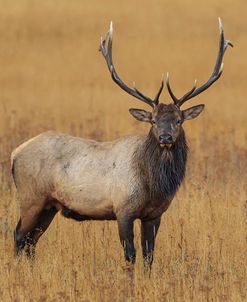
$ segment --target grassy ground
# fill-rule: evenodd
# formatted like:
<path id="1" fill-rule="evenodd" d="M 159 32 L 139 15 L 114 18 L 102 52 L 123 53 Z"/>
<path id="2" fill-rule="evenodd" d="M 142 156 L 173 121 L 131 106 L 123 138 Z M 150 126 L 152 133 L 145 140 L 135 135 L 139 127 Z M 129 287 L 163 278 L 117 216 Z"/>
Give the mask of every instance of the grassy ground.
<path id="1" fill-rule="evenodd" d="M 246 3 L 240 0 L 209 1 L 130 1 L 118 2 L 111 0 L 103 1 L 40 1 L 22 0 L 8 1 L 0 0 L 1 9 L 0 14 L 0 191 L 0 301 L 223 301 L 247 301 L 247 239 L 246 235 L 247 219 L 246 172 L 247 168 L 246 93 L 247 62 L 246 58 Z M 213 67 L 218 45 L 217 15 L 222 17 L 225 25 L 226 37 L 233 41 L 235 48 L 228 51 L 225 58 L 225 70 L 221 79 L 209 90 L 190 104 L 206 103 L 206 110 L 199 119 L 186 123 L 185 128 L 190 147 L 190 153 L 186 178 L 184 183 L 169 209 L 164 215 L 158 237 L 152 274 L 150 280 L 143 272 L 140 247 L 140 226 L 138 221 L 135 226 L 137 251 L 138 255 L 135 270 L 131 274 L 125 267 L 115 222 L 92 222 L 78 223 L 69 221 L 58 215 L 37 246 L 37 260 L 32 268 L 24 258 L 19 262 L 14 258 L 12 232 L 18 219 L 18 207 L 15 200 L 16 195 L 10 175 L 9 159 L 11 151 L 22 142 L 44 130 L 51 129 L 101 140 L 110 140 L 127 133 L 148 132 L 148 126 L 134 121 L 128 113 L 128 107 L 146 107 L 128 96 L 112 83 L 103 59 L 98 52 L 99 37 L 106 31 L 110 20 L 114 20 L 114 57 L 116 66 L 122 78 L 130 84 L 134 79 L 139 88 L 150 96 L 154 95 L 159 85 L 161 74 L 169 70 L 172 85 L 179 96 L 190 88 L 195 77 L 200 83 L 207 79 Z M 163 103 L 170 101 L 166 92 L 162 99 Z"/>

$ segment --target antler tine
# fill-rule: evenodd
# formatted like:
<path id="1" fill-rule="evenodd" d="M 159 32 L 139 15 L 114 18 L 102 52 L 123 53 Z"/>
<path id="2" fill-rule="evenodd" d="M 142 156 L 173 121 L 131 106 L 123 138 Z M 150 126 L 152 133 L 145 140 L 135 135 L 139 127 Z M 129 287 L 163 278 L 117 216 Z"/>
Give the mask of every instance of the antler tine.
<path id="1" fill-rule="evenodd" d="M 192 90 L 185 94 L 183 97 L 178 100 L 177 105 L 180 106 L 185 102 L 192 98 L 196 96 L 210 87 L 213 83 L 219 79 L 223 71 L 223 57 L 228 45 L 232 47 L 233 47 L 233 45 L 229 40 L 225 40 L 224 36 L 224 32 L 222 22 L 220 18 L 218 18 L 219 24 L 220 34 L 219 49 L 217 58 L 216 63 L 211 76 L 210 77 L 208 81 L 201 86 L 197 88 L 194 86 Z"/>
<path id="2" fill-rule="evenodd" d="M 166 85 L 169 93 L 175 104 L 177 104 L 179 100 L 173 93 L 170 86 L 169 79 L 169 74 L 167 71 Z"/>
<path id="3" fill-rule="evenodd" d="M 131 88 L 126 85 L 120 78 L 117 73 L 114 66 L 112 58 L 112 47 L 113 27 L 112 23 L 111 21 L 109 30 L 106 34 L 104 39 L 101 38 L 100 46 L 99 50 L 103 53 L 102 54 L 106 61 L 109 70 L 110 70 L 113 81 L 121 88 L 129 94 L 144 102 L 154 108 L 156 104 L 155 101 L 141 93 L 140 91 L 135 88 Z M 107 50 L 106 47 L 106 42 L 107 44 Z"/>
<path id="4" fill-rule="evenodd" d="M 181 103 L 182 104 L 186 99 L 187 101 L 188 96 L 189 98 L 191 94 L 195 91 L 197 86 L 196 87 L 197 81 L 196 79 L 194 82 L 194 85 L 190 91 L 189 91 L 182 97 L 178 100 L 178 103 L 179 107 Z"/>
<path id="5" fill-rule="evenodd" d="M 155 104 L 158 105 L 159 101 L 159 98 L 163 89 L 164 85 L 164 73 L 162 76 L 161 85 L 154 99 Z"/>

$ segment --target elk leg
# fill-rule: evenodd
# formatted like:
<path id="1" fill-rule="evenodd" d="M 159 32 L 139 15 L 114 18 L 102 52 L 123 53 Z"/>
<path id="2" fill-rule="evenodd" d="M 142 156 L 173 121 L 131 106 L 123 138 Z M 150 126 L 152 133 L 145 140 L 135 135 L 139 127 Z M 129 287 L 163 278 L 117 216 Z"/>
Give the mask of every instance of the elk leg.
<path id="1" fill-rule="evenodd" d="M 27 255 L 30 256 L 31 256 L 31 249 L 30 245 L 32 245 L 32 242 L 30 236 L 29 237 L 30 232 L 24 235 L 24 231 L 23 233 L 21 226 L 22 226 L 22 220 L 21 217 L 18 223 L 14 232 L 14 236 L 15 246 L 16 255 L 19 256 L 23 250 L 24 250 Z"/>
<path id="2" fill-rule="evenodd" d="M 125 217 L 117 217 L 120 241 L 124 249 L 125 260 L 133 264 L 135 261 L 136 254 L 134 245 L 134 241 L 133 222 L 135 220 L 128 218 L 130 217 L 123 216 Z"/>
<path id="3" fill-rule="evenodd" d="M 18 223 L 15 232 L 15 236 L 16 248 L 17 256 L 24 249 L 27 256 L 30 257 L 34 257 L 35 253 L 35 247 L 38 241 L 41 236 L 46 230 L 52 221 L 55 216 L 57 212 L 57 208 L 53 207 L 52 208 L 47 210 L 43 210 L 39 215 L 36 223 L 34 227 L 28 233 L 23 236 L 21 232 L 21 218 Z"/>
<path id="4" fill-rule="evenodd" d="M 153 260 L 153 256 L 155 240 L 160 224 L 161 218 L 159 217 L 153 220 L 142 220 L 141 225 L 141 240 L 144 263 L 145 268 L 151 270 L 151 268 Z"/>
<path id="5" fill-rule="evenodd" d="M 14 233 L 14 241 L 16 254 L 18 255 L 23 248 L 24 248 L 23 235 L 21 229 L 21 218 L 20 218 L 16 226 Z"/>

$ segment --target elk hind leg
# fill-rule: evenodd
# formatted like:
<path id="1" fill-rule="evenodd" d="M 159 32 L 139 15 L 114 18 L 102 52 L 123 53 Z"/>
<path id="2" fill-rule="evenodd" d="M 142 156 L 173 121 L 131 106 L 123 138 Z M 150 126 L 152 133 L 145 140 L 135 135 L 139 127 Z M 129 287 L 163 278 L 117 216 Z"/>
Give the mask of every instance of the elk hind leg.
<path id="1" fill-rule="evenodd" d="M 38 241 L 41 236 L 46 230 L 52 221 L 55 216 L 57 212 L 57 208 L 53 207 L 49 209 L 44 209 L 37 215 L 35 215 L 33 220 L 28 229 L 26 225 L 25 229 L 22 223 L 22 219 L 20 219 L 16 227 L 14 234 L 16 250 L 16 254 L 18 255 L 24 250 L 27 256 L 30 257 L 34 257 L 35 251 L 35 247 Z"/>
<path id="2" fill-rule="evenodd" d="M 18 222 L 14 231 L 14 238 L 15 250 L 17 255 L 20 254 L 21 250 L 23 249 L 25 244 L 24 245 L 23 234 L 21 230 L 21 217 Z"/>

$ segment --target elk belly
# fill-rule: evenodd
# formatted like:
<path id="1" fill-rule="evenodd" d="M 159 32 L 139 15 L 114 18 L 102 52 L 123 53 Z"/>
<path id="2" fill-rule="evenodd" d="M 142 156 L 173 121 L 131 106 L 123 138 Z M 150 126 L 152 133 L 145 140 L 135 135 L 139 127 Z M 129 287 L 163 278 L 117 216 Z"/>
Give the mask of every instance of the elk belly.
<path id="1" fill-rule="evenodd" d="M 66 207 L 82 215 L 86 215 L 90 216 L 97 217 L 111 216 L 113 212 L 113 204 L 110 198 L 109 189 L 107 188 L 107 184 L 103 181 L 96 183 L 87 180 L 85 183 L 82 179 L 80 184 L 71 184 L 69 183 L 59 187 L 53 194 L 53 197 Z"/>

